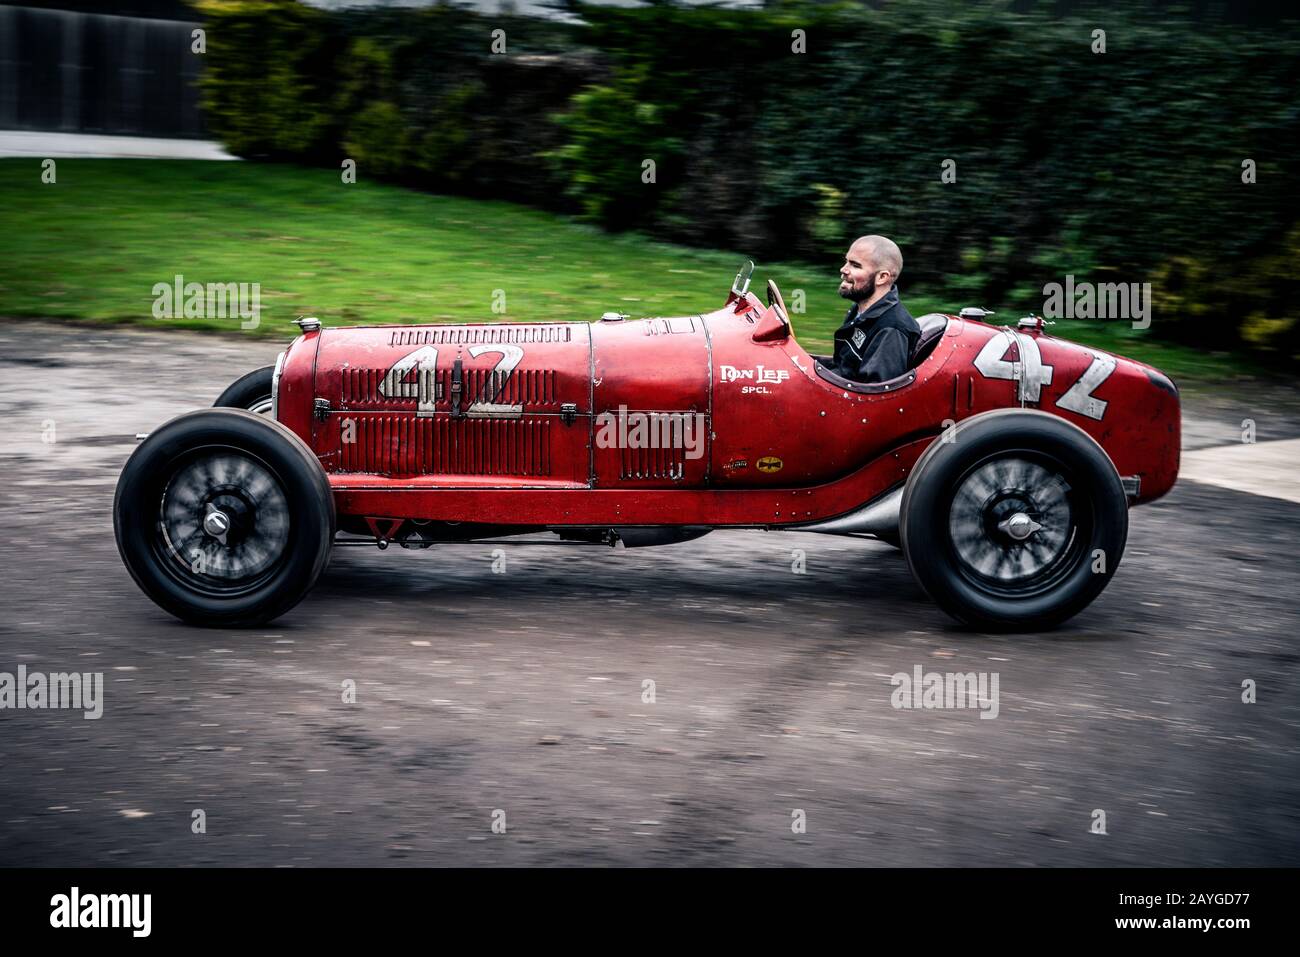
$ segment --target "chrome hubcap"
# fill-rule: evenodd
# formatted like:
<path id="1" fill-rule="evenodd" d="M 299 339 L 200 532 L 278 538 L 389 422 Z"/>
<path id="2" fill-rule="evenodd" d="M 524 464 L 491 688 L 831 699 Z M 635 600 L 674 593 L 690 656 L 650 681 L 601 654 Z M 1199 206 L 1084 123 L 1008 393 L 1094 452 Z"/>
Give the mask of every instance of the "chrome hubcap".
<path id="1" fill-rule="evenodd" d="M 253 403 L 248 407 L 248 411 L 262 415 L 269 415 L 273 407 L 273 402 L 272 398 L 268 396 Z"/>
<path id="2" fill-rule="evenodd" d="M 954 494 L 949 519 L 949 532 L 956 556 L 969 573 L 1002 586 L 1024 586 L 1050 569 L 1062 557 L 1072 538 L 1075 521 L 1068 493 L 1071 489 L 1063 476 L 1035 462 L 1020 458 L 1007 458 L 984 463 L 964 478 Z"/>
<path id="3" fill-rule="evenodd" d="M 1033 520 L 1030 516 L 1023 512 L 1016 512 L 1011 517 L 1000 522 L 997 527 L 1015 541 L 1024 541 L 1035 532 L 1040 530 L 1043 526 Z"/>
<path id="4" fill-rule="evenodd" d="M 273 474 L 261 463 L 234 450 L 220 450 L 191 460 L 177 471 L 163 493 L 160 514 L 160 528 L 165 548 L 189 573 L 222 588 L 243 584 L 267 571 L 283 555 L 289 539 L 289 511 L 286 496 Z"/>
<path id="5" fill-rule="evenodd" d="M 206 534 L 223 542 L 230 528 L 230 519 L 222 512 L 213 508 L 204 518 L 203 527 Z"/>

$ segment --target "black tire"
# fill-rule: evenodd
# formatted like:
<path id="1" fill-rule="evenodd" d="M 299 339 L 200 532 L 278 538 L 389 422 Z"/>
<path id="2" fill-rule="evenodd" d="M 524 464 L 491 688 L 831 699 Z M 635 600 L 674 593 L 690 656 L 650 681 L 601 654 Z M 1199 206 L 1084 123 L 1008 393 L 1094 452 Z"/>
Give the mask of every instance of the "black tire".
<path id="1" fill-rule="evenodd" d="M 949 440 L 937 439 L 922 456 L 908 480 L 901 505 L 902 547 L 914 577 L 938 605 L 961 622 L 989 630 L 1024 630 L 1050 628 L 1077 614 L 1102 592 L 1121 560 L 1127 536 L 1127 500 L 1119 475 L 1105 451 L 1082 430 L 1060 418 L 1036 410 L 1012 409 L 983 414 L 958 423 Z"/>
<path id="2" fill-rule="evenodd" d="M 136 583 L 159 606 L 184 621 L 197 625 L 231 627 L 265 623 L 285 613 L 305 597 L 328 563 L 336 521 L 330 484 L 317 458 L 297 435 L 267 418 L 244 410 L 212 409 L 181 415 L 150 434 L 128 459 L 118 483 L 114 503 L 115 536 L 121 557 Z"/>
<path id="3" fill-rule="evenodd" d="M 271 415 L 274 366 L 268 366 L 248 373 L 231 384 L 218 398 L 214 403 L 214 407 L 242 409 L 264 415 Z"/>

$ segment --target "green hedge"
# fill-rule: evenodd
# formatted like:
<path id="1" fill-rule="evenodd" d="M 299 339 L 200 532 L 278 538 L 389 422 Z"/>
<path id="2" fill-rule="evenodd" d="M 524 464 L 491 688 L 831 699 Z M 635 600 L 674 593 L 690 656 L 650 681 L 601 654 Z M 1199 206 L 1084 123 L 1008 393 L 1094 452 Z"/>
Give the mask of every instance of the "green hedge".
<path id="1" fill-rule="evenodd" d="M 1021 15 L 993 6 L 898 0 L 877 11 L 855 4 L 776 3 L 762 10 L 685 8 L 661 1 L 640 9 L 572 5 L 583 25 L 479 15 L 447 8 L 326 13 L 281 0 L 209 0 L 208 109 L 211 126 L 238 153 L 334 164 L 344 155 L 357 159 L 360 171 L 432 188 L 511 198 L 575 213 L 612 230 L 634 228 L 673 241 L 732 248 L 765 258 L 802 258 L 834 267 L 849 238 L 877 231 L 898 239 L 907 259 L 905 282 L 921 282 L 991 305 L 1040 308 L 1043 283 L 1075 279 L 1156 283 L 1155 331 L 1227 347 L 1236 340 L 1292 358 L 1300 351 L 1300 326 L 1292 319 L 1300 204 L 1300 27 L 1228 27 L 1174 17 Z M 507 54 L 491 56 L 489 33 L 506 30 Z M 945 158 L 956 162 L 956 183 L 940 181 Z M 1241 182 L 1246 158 L 1257 163 L 1257 183 Z M 792 53 L 792 31 L 803 31 L 807 52 Z M 1098 27 L 1106 31 L 1106 53 L 1091 50 Z M 643 183 L 644 160 L 655 161 L 655 182 Z"/>
<path id="2" fill-rule="evenodd" d="M 387 178 L 427 188 L 506 198 L 550 206 L 563 191 L 538 154 L 560 147 L 562 131 L 548 116 L 564 108 L 581 86 L 602 76 L 589 57 L 571 56 L 577 34 L 573 27 L 516 17 L 484 17 L 454 8 L 319 10 L 288 0 L 200 0 L 194 5 L 207 17 L 208 49 L 202 86 L 209 127 L 236 156 L 336 166 L 346 157 L 357 161 L 358 175 Z M 491 55 L 491 30 L 505 29 L 506 55 Z"/>

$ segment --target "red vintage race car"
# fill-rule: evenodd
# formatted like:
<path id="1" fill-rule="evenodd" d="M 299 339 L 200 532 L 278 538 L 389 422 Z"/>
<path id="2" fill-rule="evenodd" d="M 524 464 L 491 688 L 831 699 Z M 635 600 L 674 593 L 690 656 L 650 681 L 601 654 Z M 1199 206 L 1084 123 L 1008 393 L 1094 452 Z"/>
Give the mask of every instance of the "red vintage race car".
<path id="1" fill-rule="evenodd" d="M 841 378 L 798 343 L 779 290 L 769 281 L 766 304 L 750 292 L 747 267 L 721 308 L 702 315 L 637 319 L 608 313 L 595 323 L 512 323 L 324 329 L 311 319 L 273 367 L 243 376 L 210 409 L 179 416 L 146 437 L 122 470 L 115 501 L 115 538 L 136 583 L 160 606 L 190 623 L 225 626 L 263 622 L 287 612 L 312 588 L 336 544 L 361 543 L 414 547 L 552 533 L 563 541 L 629 547 L 682 542 L 723 527 L 876 537 L 902 548 L 915 578 L 940 606 L 963 622 L 991 629 L 1047 628 L 1079 612 L 1102 591 L 1120 562 L 1127 536 L 1127 509 L 1169 492 L 1179 467 L 1180 407 L 1175 384 L 1156 369 L 1044 334 L 1042 320 L 1028 318 L 1013 329 L 986 325 L 980 308 L 920 317 L 922 333 L 905 376 L 866 385 Z"/>

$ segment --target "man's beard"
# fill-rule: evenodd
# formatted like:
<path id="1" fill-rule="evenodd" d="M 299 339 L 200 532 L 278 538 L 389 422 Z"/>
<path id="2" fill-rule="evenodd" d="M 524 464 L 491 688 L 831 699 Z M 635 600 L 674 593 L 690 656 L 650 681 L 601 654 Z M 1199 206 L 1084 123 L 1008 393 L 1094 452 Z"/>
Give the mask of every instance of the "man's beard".
<path id="1" fill-rule="evenodd" d="M 860 303 L 868 299 L 874 292 L 877 284 L 874 276 L 869 280 L 867 285 L 863 287 L 851 286 L 845 289 L 842 284 L 839 293 L 842 298 L 848 299 L 856 303 Z"/>

